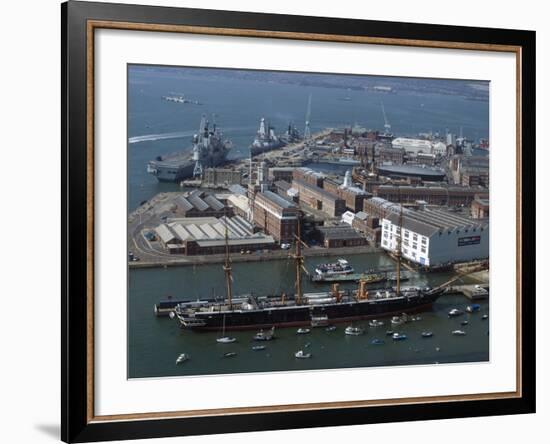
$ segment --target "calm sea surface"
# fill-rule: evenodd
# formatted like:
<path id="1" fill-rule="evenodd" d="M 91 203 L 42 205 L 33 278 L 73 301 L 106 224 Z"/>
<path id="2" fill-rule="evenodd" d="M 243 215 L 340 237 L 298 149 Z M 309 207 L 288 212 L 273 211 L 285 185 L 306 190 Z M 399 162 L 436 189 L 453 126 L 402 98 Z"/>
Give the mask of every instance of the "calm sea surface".
<path id="1" fill-rule="evenodd" d="M 446 313 L 453 307 L 465 307 L 469 301 L 463 297 L 447 296 L 440 298 L 431 311 L 421 314 L 422 319 L 393 329 L 388 318 L 384 327 L 367 328 L 367 334 L 357 337 L 346 337 L 340 325 L 334 333 L 318 329 L 307 335 L 296 335 L 295 329 L 282 329 L 277 332 L 278 339 L 267 343 L 265 351 L 252 351 L 251 332 L 232 333 L 239 341 L 226 345 L 216 343 L 217 333 L 195 333 L 180 330 L 175 320 L 153 316 L 153 305 L 169 295 L 179 299 L 193 299 L 223 293 L 223 273 L 219 264 L 205 266 L 159 269 L 130 270 L 128 299 L 129 335 L 128 377 L 142 377 L 275 371 L 348 367 L 483 361 L 489 360 L 489 321 L 482 321 L 480 316 L 488 311 L 488 304 L 484 302 L 480 313 L 449 320 Z M 325 88 L 199 76 L 136 72 L 130 71 L 128 90 L 129 104 L 128 133 L 128 210 L 132 211 L 142 202 L 163 191 L 179 190 L 176 184 L 160 184 L 145 171 L 147 162 L 155 157 L 190 148 L 190 138 L 197 130 L 202 113 L 215 114 L 217 124 L 234 146 L 229 158 L 245 157 L 261 116 L 267 117 L 282 132 L 291 120 L 302 130 L 308 96 L 312 94 L 311 126 L 314 132 L 324 128 L 356 123 L 367 128 L 384 128 L 380 102 L 383 102 L 394 133 L 402 136 L 431 131 L 444 133 L 446 128 L 455 133 L 462 127 L 464 136 L 476 139 L 488 136 L 488 102 L 467 100 L 463 97 L 434 94 L 417 95 L 404 93 L 382 94 L 332 88 Z M 260 294 L 292 290 L 294 283 L 293 268 L 289 261 L 233 264 L 235 294 L 250 292 Z M 383 253 L 348 256 L 356 270 L 391 265 L 389 260 Z M 199 101 L 204 105 L 178 104 L 162 101 L 161 95 L 182 94 Z M 439 274 L 421 277 L 406 284 L 431 285 L 444 282 L 449 276 Z M 384 334 L 388 328 L 408 334 L 408 341 L 394 342 Z M 293 355 L 307 343 L 313 359 L 297 361 Z M 176 357 L 183 352 L 190 354 L 191 360 L 182 365 L 175 366 Z M 334 258 L 310 258 L 305 263 L 310 270 L 317 264 Z M 322 291 L 328 287 L 306 283 L 306 291 Z M 452 336 L 451 331 L 462 327 L 468 334 L 463 337 Z M 433 339 L 423 339 L 420 335 L 425 330 L 434 331 Z M 226 351 L 238 352 L 234 358 L 221 358 Z M 371 345 L 373 338 L 384 339 L 385 345 Z M 469 326 L 461 327 L 459 322 L 470 318 Z"/>

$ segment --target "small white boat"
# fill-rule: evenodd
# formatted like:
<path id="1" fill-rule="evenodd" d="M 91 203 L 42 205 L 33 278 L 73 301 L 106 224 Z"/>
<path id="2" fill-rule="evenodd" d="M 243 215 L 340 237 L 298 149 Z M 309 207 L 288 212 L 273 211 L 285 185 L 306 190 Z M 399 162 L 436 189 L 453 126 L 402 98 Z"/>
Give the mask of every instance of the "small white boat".
<path id="1" fill-rule="evenodd" d="M 312 357 L 311 353 L 304 353 L 304 351 L 302 350 L 300 350 L 295 353 L 295 358 L 300 359 L 308 359 Z"/>
<path id="2" fill-rule="evenodd" d="M 326 326 L 325 331 L 330 332 L 334 331 L 336 330 L 336 326 L 335 325 L 331 325 L 327 327 Z"/>
<path id="3" fill-rule="evenodd" d="M 392 337 L 393 340 L 396 341 L 406 340 L 407 339 L 407 335 L 398 333 L 397 332 L 393 334 Z"/>
<path id="4" fill-rule="evenodd" d="M 465 336 L 466 334 L 466 332 L 462 330 L 456 330 L 452 331 L 452 334 L 456 336 Z"/>
<path id="5" fill-rule="evenodd" d="M 454 317 L 462 315 L 463 313 L 460 309 L 454 308 L 448 312 L 448 316 L 450 317 Z"/>
<path id="6" fill-rule="evenodd" d="M 384 325 L 384 322 L 379 320 L 374 319 L 374 320 L 369 321 L 369 326 L 372 327 L 379 327 Z"/>
<path id="7" fill-rule="evenodd" d="M 422 337 L 425 338 L 431 338 L 433 336 L 433 332 L 429 331 L 423 331 L 421 334 Z"/>
<path id="8" fill-rule="evenodd" d="M 185 353 L 181 353 L 178 357 L 176 361 L 176 364 L 179 364 L 184 362 L 190 359 L 189 355 L 188 355 Z"/>
<path id="9" fill-rule="evenodd" d="M 237 339 L 233 337 L 229 337 L 225 336 L 226 337 L 221 337 L 216 339 L 216 342 L 226 344 L 230 343 L 234 343 L 236 340 Z"/>
<path id="10" fill-rule="evenodd" d="M 223 357 L 227 358 L 236 356 L 238 354 L 235 352 L 227 352 L 223 354 Z"/>
<path id="11" fill-rule="evenodd" d="M 478 304 L 471 304 L 473 305 L 469 305 L 466 307 L 466 311 L 470 313 L 476 312 L 480 310 L 480 305 Z"/>
<path id="12" fill-rule="evenodd" d="M 465 326 L 469 324 L 469 321 L 467 320 L 463 320 L 461 323 L 462 326 Z"/>
<path id="13" fill-rule="evenodd" d="M 312 316 L 311 319 L 311 327 L 323 327 L 328 325 L 328 318 L 327 314 L 322 316 Z"/>
<path id="14" fill-rule="evenodd" d="M 269 341 L 273 339 L 274 335 L 275 327 L 273 327 L 267 332 L 263 332 L 265 331 L 261 330 L 254 335 L 253 340 L 256 341 Z"/>
<path id="15" fill-rule="evenodd" d="M 252 350 L 257 351 L 265 350 L 266 348 L 266 346 L 262 345 L 255 345 L 257 346 L 252 346 Z"/>
<path id="16" fill-rule="evenodd" d="M 365 332 L 364 331 L 362 328 L 353 326 L 348 326 L 347 328 L 346 326 L 345 333 L 347 335 L 352 335 L 356 336 L 361 335 Z"/>
<path id="17" fill-rule="evenodd" d="M 482 320 L 484 320 L 488 319 L 488 315 L 486 314 L 485 313 L 482 317 Z"/>
<path id="18" fill-rule="evenodd" d="M 401 325 L 404 321 L 401 317 L 397 316 L 393 316 L 391 320 L 391 324 L 394 325 Z"/>
<path id="19" fill-rule="evenodd" d="M 311 332 L 312 331 L 308 328 L 300 328 L 297 330 L 297 334 L 307 334 Z"/>
<path id="20" fill-rule="evenodd" d="M 225 336 L 225 316 L 224 314 L 223 321 L 222 332 L 222 336 L 216 339 L 217 342 L 220 343 L 226 344 L 235 342 L 237 338 Z"/>

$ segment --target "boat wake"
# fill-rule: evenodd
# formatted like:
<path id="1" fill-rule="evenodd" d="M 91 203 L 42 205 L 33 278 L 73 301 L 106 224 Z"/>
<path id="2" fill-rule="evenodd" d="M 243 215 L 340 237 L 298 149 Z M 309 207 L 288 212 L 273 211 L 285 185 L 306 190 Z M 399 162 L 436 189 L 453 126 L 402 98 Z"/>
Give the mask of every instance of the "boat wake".
<path id="1" fill-rule="evenodd" d="M 151 134 L 131 137 L 128 139 L 128 143 L 131 144 L 139 143 L 149 141 L 163 140 L 172 139 L 177 139 L 181 138 L 190 137 L 194 134 L 194 131 L 186 131 L 184 132 L 177 132 L 158 134 Z"/>

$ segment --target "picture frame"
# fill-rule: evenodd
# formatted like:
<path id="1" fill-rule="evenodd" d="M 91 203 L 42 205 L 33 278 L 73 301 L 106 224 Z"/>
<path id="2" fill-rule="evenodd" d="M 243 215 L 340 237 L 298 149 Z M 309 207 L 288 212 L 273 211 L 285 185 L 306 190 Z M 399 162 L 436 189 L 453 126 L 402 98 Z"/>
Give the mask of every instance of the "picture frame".
<path id="1" fill-rule="evenodd" d="M 64 442 L 82 442 L 317 427 L 494 415 L 522 414 L 535 412 L 535 151 L 535 32 L 527 31 L 267 14 L 70 1 L 61 5 L 62 31 L 62 178 L 62 347 L 61 434 Z M 97 129 L 95 125 L 95 56 L 94 35 L 100 28 L 140 33 L 143 39 L 153 32 L 267 39 L 372 45 L 424 49 L 477 51 L 481 53 L 506 53 L 515 55 L 516 77 L 516 159 L 515 232 L 512 237 L 516 247 L 516 285 L 515 290 L 516 310 L 516 390 L 507 392 L 417 397 L 406 397 L 377 400 L 348 400 L 309 404 L 288 404 L 247 407 L 150 412 L 145 411 L 128 414 L 96 415 L 95 342 L 96 311 L 94 305 L 94 293 L 99 277 L 94 273 L 96 188 L 99 180 L 106 180 L 95 168 L 94 143 Z"/>

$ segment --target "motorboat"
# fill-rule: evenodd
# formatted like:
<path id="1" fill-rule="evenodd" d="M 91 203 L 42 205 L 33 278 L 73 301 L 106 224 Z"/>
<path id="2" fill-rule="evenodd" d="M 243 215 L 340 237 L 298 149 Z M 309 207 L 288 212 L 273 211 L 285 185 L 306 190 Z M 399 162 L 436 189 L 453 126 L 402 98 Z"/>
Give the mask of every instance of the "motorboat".
<path id="1" fill-rule="evenodd" d="M 227 358 L 236 356 L 238 354 L 235 352 L 227 352 L 223 354 L 223 357 Z"/>
<path id="2" fill-rule="evenodd" d="M 408 339 L 406 334 L 401 334 L 397 332 L 396 332 L 392 335 L 392 339 L 395 341 L 400 341 Z"/>
<path id="3" fill-rule="evenodd" d="M 482 320 L 484 320 L 488 319 L 488 315 L 486 314 L 485 313 L 482 317 Z"/>
<path id="4" fill-rule="evenodd" d="M 456 336 L 465 336 L 466 334 L 466 332 L 462 330 L 456 330 L 452 331 L 452 334 Z"/>
<path id="5" fill-rule="evenodd" d="M 463 311 L 459 309 L 455 308 L 453 308 L 448 312 L 448 316 L 450 317 L 454 317 L 459 316 L 463 314 Z"/>
<path id="6" fill-rule="evenodd" d="M 178 357 L 176 361 L 176 364 L 179 364 L 184 362 L 190 359 L 189 355 L 185 353 L 181 353 Z"/>
<path id="7" fill-rule="evenodd" d="M 394 325 L 399 325 L 403 323 L 403 320 L 398 316 L 393 316 L 391 319 L 391 324 Z"/>
<path id="8" fill-rule="evenodd" d="M 330 332 L 334 331 L 336 330 L 336 326 L 334 325 L 330 325 L 325 328 L 325 331 Z"/>
<path id="9" fill-rule="evenodd" d="M 297 330 L 297 334 L 308 334 L 312 331 L 308 328 L 300 328 Z"/>
<path id="10" fill-rule="evenodd" d="M 479 304 L 471 304 L 466 307 L 466 311 L 470 313 L 473 313 L 479 311 L 481 307 L 480 306 Z"/>
<path id="11" fill-rule="evenodd" d="M 433 332 L 429 331 L 423 331 L 421 334 L 422 337 L 425 338 L 431 338 L 433 336 Z"/>
<path id="12" fill-rule="evenodd" d="M 312 357 L 311 353 L 306 353 L 302 350 L 300 350 L 296 352 L 294 356 L 298 359 L 308 359 Z"/>
<path id="13" fill-rule="evenodd" d="M 463 320 L 461 323 L 462 326 L 465 326 L 469 324 L 469 321 L 467 320 Z"/>
<path id="14" fill-rule="evenodd" d="M 267 332 L 261 330 L 254 335 L 253 340 L 256 341 L 269 341 L 275 338 L 274 333 L 275 328 L 273 327 Z"/>
<path id="15" fill-rule="evenodd" d="M 394 331 L 392 330 L 387 330 L 386 332 L 386 336 L 392 336 L 394 333 Z"/>
<path id="16" fill-rule="evenodd" d="M 347 328 L 346 326 L 345 333 L 347 335 L 354 335 L 356 336 L 361 335 L 365 332 L 364 331 L 362 328 L 353 326 L 348 326 Z"/>
<path id="17" fill-rule="evenodd" d="M 379 320 L 374 319 L 374 320 L 369 321 L 369 326 L 372 327 L 379 327 L 384 325 L 384 322 Z"/>
<path id="18" fill-rule="evenodd" d="M 266 346 L 262 345 L 255 345 L 257 346 L 252 346 L 252 350 L 257 351 L 265 350 L 266 348 Z"/>
<path id="19" fill-rule="evenodd" d="M 323 327 L 328 325 L 328 316 L 324 315 L 322 316 L 312 316 L 311 319 L 311 327 Z"/>
<path id="20" fill-rule="evenodd" d="M 371 341 L 372 346 L 373 345 L 381 345 L 385 344 L 385 341 L 377 338 L 376 338 Z"/>
<path id="21" fill-rule="evenodd" d="M 232 343 L 236 342 L 236 339 L 237 338 L 224 336 L 216 339 L 216 342 L 225 344 Z"/>

